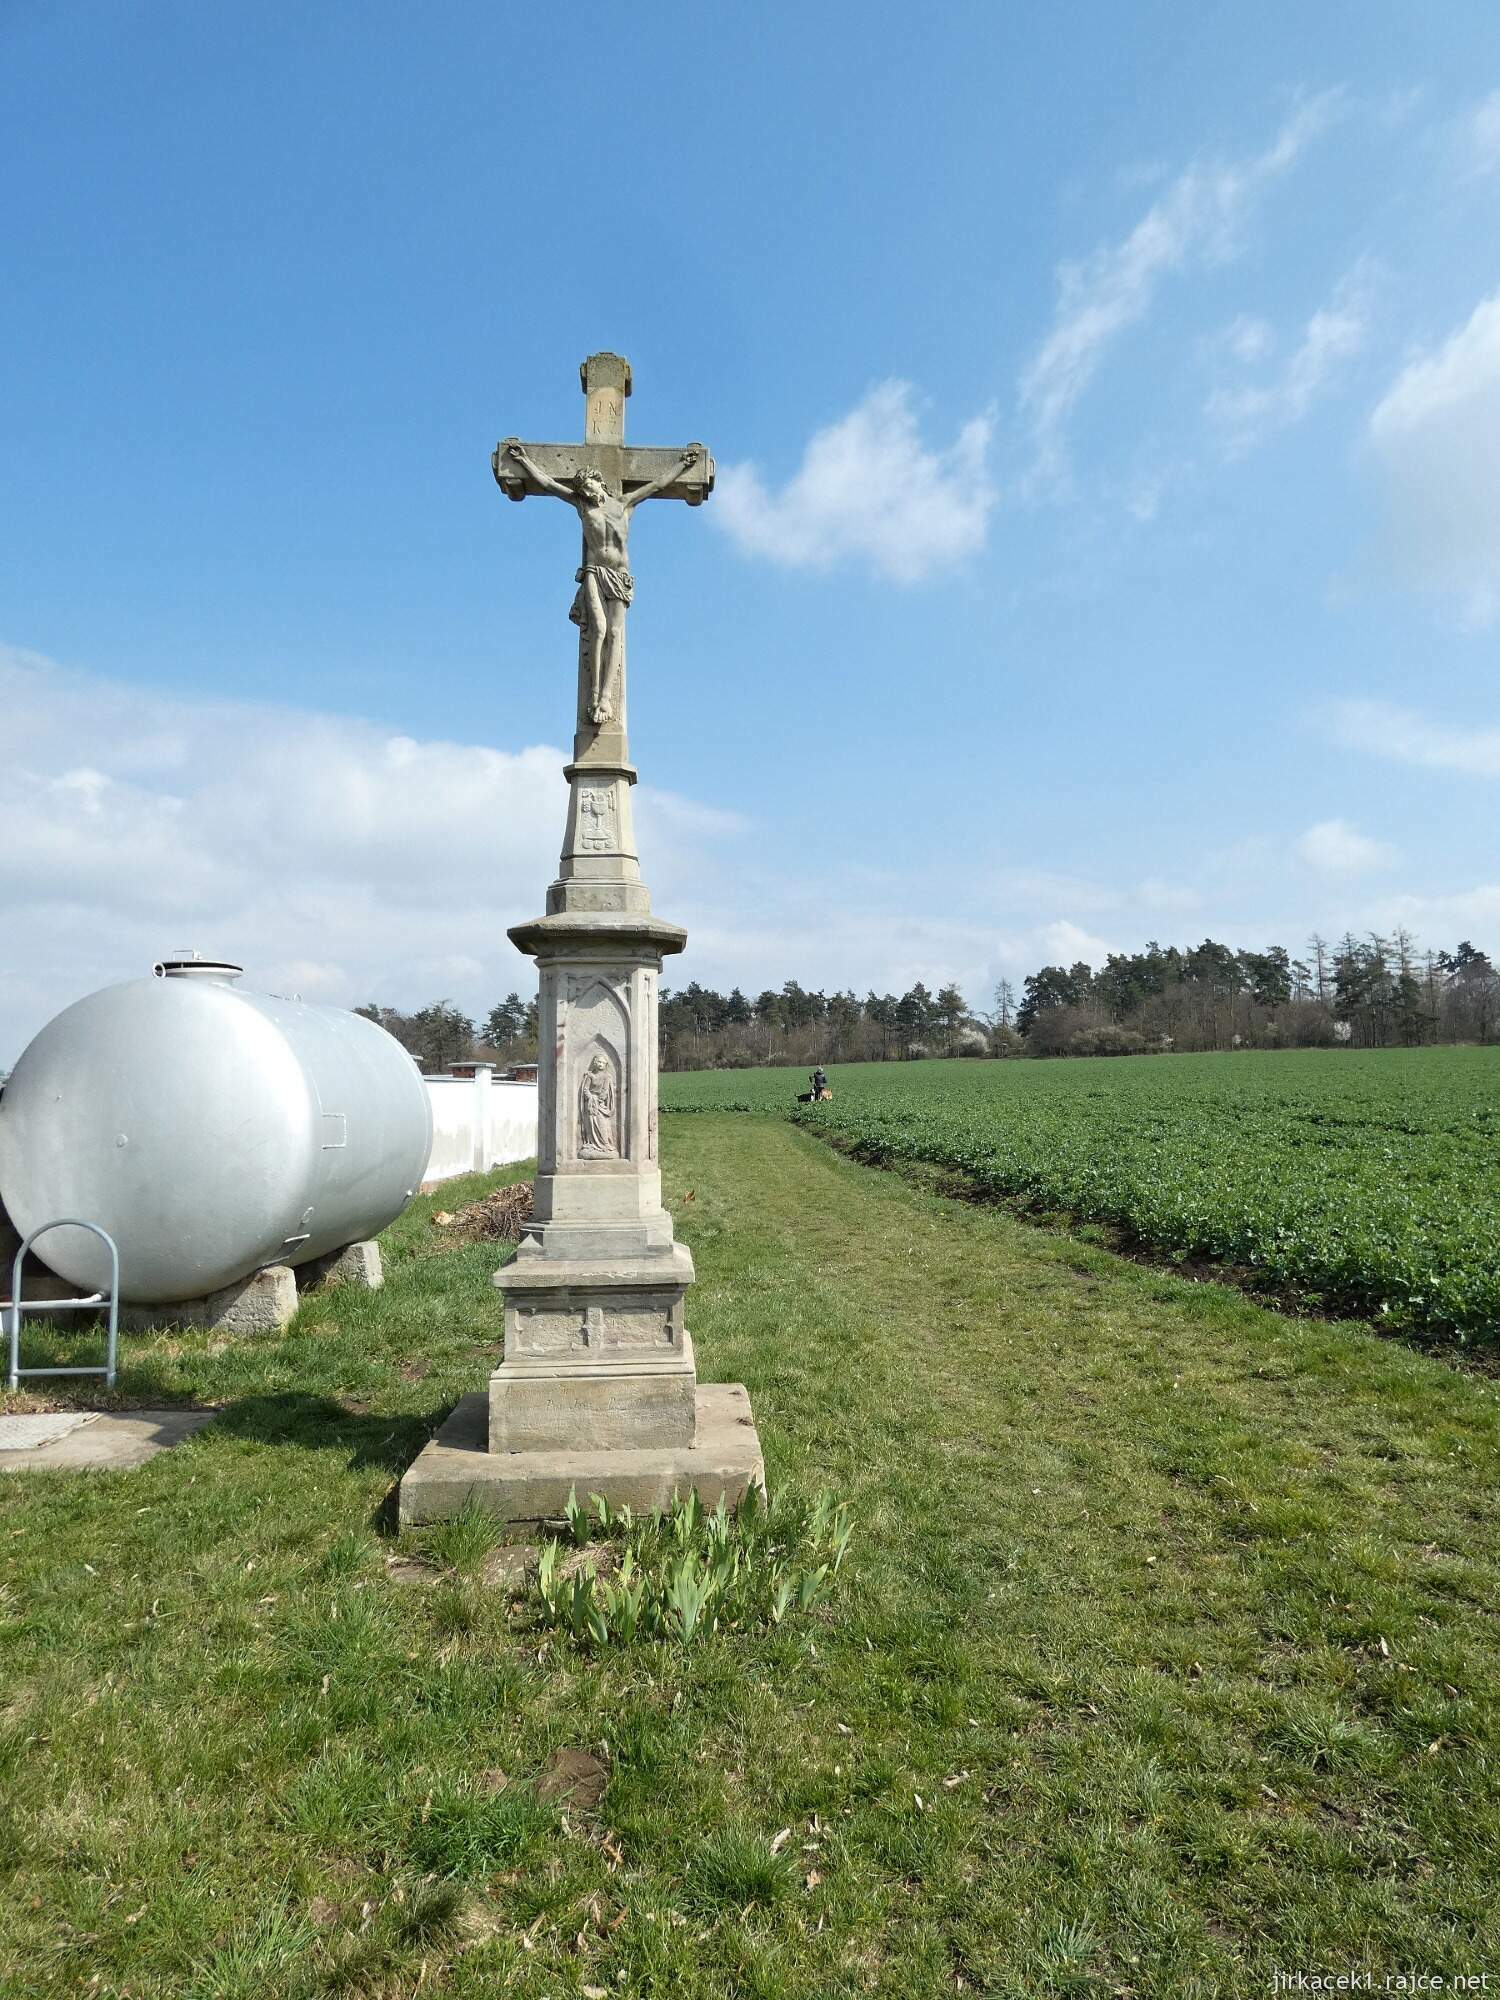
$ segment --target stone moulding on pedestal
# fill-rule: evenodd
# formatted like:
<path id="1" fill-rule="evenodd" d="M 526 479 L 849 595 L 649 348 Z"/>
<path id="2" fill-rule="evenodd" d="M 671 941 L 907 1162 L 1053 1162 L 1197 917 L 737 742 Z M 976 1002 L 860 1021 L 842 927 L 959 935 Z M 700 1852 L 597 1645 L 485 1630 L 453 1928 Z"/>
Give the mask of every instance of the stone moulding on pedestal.
<path id="1" fill-rule="evenodd" d="M 580 629 L 577 719 L 563 850 L 542 916 L 509 931 L 513 943 L 537 962 L 539 991 L 538 1155 L 533 1214 L 514 1259 L 494 1275 L 503 1303 L 503 1356 L 485 1397 L 467 1396 L 401 1481 L 401 1520 L 435 1520 L 472 1498 L 513 1522 L 556 1516 L 573 1488 L 637 1507 L 662 1505 L 687 1487 L 734 1505 L 764 1474 L 747 1393 L 737 1386 L 699 1387 L 684 1305 L 694 1266 L 662 1204 L 657 1142 L 657 1015 L 662 958 L 684 949 L 686 931 L 653 915 L 635 847 L 625 715 L 625 617 L 636 586 L 626 563 L 632 510 L 654 496 L 699 503 L 713 489 L 713 460 L 699 444 L 677 452 L 626 448 L 623 418 L 631 371 L 619 356 L 597 354 L 584 363 L 585 443 L 575 446 L 527 446 L 508 438 L 494 454 L 494 476 L 511 499 L 543 494 L 568 501 L 580 518 L 584 545 L 570 616 Z"/>

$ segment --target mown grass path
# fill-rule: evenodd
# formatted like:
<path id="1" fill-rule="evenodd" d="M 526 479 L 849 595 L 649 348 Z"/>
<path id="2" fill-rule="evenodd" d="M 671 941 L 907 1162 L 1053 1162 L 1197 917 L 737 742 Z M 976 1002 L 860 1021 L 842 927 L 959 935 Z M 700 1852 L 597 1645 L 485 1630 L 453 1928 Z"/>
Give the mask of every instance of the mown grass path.
<path id="1" fill-rule="evenodd" d="M 125 1390 L 226 1401 L 227 1416 L 188 1445 L 122 1480 L 23 1479 L 0 1491 L 0 1776 L 4 1789 L 0 1973 L 17 1993 L 271 1996 L 621 1992 L 630 1995 L 1253 1994 L 1279 1969 L 1500 1974 L 1493 1899 L 1500 1874 L 1500 1409 L 1495 1386 L 1351 1326 L 1286 1320 L 1221 1287 L 1195 1285 L 855 1165 L 780 1121 L 702 1115 L 663 1121 L 663 1153 L 680 1228 L 699 1262 L 691 1316 L 704 1377 L 748 1382 L 775 1481 L 833 1485 L 855 1505 L 859 1536 L 832 1609 L 797 1631 L 585 1660 L 519 1624 L 459 1536 L 427 1542 L 458 1565 L 428 1588 L 392 1583 L 375 1519 L 394 1472 L 451 1397 L 481 1380 L 496 1333 L 484 1246 L 431 1256 L 425 1206 L 397 1226 L 386 1292 L 317 1301 L 283 1341 L 138 1350 Z M 595 1815 L 539 1805 L 530 1781 L 559 1745 L 608 1749 L 613 1775 Z"/>
<path id="2" fill-rule="evenodd" d="M 1364 1318 L 1422 1341 L 1471 1345 L 1481 1358 L 1500 1354 L 1500 1047 L 1371 1050 L 1241 1051 L 1097 1061 L 970 1061 L 951 1059 L 855 1064 L 836 1070 L 833 1101 L 814 1107 L 796 1102 L 803 1076 L 785 1069 L 676 1072 L 661 1080 L 667 1109 L 756 1111 L 790 1116 L 873 1165 L 921 1164 L 954 1173 L 984 1199 L 1121 1233 L 1122 1245 L 1174 1260 L 1208 1260 L 1264 1302 Z"/>

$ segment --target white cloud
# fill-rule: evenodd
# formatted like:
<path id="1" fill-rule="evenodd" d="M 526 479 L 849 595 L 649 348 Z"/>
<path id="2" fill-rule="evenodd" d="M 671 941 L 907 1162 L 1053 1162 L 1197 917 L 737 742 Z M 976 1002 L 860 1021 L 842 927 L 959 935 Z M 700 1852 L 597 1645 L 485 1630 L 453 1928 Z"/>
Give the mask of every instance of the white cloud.
<path id="1" fill-rule="evenodd" d="M 1500 777 L 1500 727 L 1463 728 L 1434 722 L 1413 710 L 1381 701 L 1360 700 L 1338 703 L 1332 712 L 1335 735 L 1345 745 L 1397 761 L 1428 768 L 1451 770 L 1483 777 Z"/>
<path id="2" fill-rule="evenodd" d="M 1466 322 L 1437 347 L 1405 365 L 1370 417 L 1367 434 L 1385 479 L 1393 554 L 1402 571 L 1417 585 L 1456 599 L 1466 623 L 1476 629 L 1491 625 L 1500 613 L 1500 293 L 1482 299 Z"/>
<path id="3" fill-rule="evenodd" d="M 1268 357 L 1275 344 L 1274 330 L 1265 319 L 1241 314 L 1225 330 L 1222 337 L 1223 344 L 1236 360 L 1245 365 L 1251 365 Z"/>
<path id="4" fill-rule="evenodd" d="M 750 831 L 752 823 L 746 816 L 736 811 L 687 799 L 675 794 L 647 787 L 638 801 L 635 816 L 638 821 L 688 839 L 742 834 Z"/>
<path id="5" fill-rule="evenodd" d="M 1066 474 L 1066 428 L 1073 409 L 1089 385 L 1112 341 L 1148 315 L 1162 280 L 1194 261 L 1222 262 L 1234 254 L 1239 229 L 1258 194 L 1291 167 L 1309 142 L 1329 124 L 1339 95 L 1330 91 L 1300 105 L 1263 152 L 1243 162 L 1194 163 L 1175 179 L 1122 241 L 1102 247 L 1084 262 L 1065 264 L 1059 271 L 1060 296 L 1052 328 L 1023 373 L 1019 386 L 1019 405 L 1031 427 L 1036 455 L 1034 477 L 1055 482 Z"/>
<path id="6" fill-rule="evenodd" d="M 248 703 L 174 696 L 62 669 L 37 656 L 0 648 L 0 712 L 6 724 L 5 829 L 0 841 L 0 898 L 8 945 L 0 967 L 0 1066 L 54 1011 L 98 985 L 144 973 L 164 950 L 191 946 L 244 963 L 254 985 L 340 1003 L 418 1004 L 444 995 L 479 1013 L 531 974 L 505 938 L 506 926 L 538 913 L 555 866 L 565 815 L 562 750 L 540 745 L 513 752 L 399 735 L 367 721 Z M 695 863 L 706 843 L 744 827 L 735 814 L 640 787 L 637 816 L 654 878 L 665 881 Z"/>
<path id="7" fill-rule="evenodd" d="M 816 432 L 807 445 L 800 468 L 779 492 L 769 492 L 753 462 L 720 468 L 713 516 L 743 551 L 792 567 L 824 567 L 854 557 L 897 583 L 912 584 L 979 551 L 996 494 L 986 469 L 992 422 L 987 414 L 968 421 L 948 450 L 931 450 L 922 442 L 911 384 L 891 379 L 875 386 L 848 415 Z"/>
<path id="8" fill-rule="evenodd" d="M 1098 967 L 1115 948 L 1096 934 L 1089 933 L 1071 920 L 1061 919 L 1042 927 L 1041 938 L 1045 944 L 1048 961 L 1069 966 L 1082 960 Z"/>
<path id="9" fill-rule="evenodd" d="M 1398 131 L 1407 126 L 1429 96 L 1427 86 L 1420 84 L 1395 86 L 1366 102 L 1378 126 L 1388 131 Z"/>
<path id="10" fill-rule="evenodd" d="M 1491 92 L 1475 109 L 1466 122 L 1464 133 L 1465 164 L 1469 175 L 1487 174 L 1500 168 L 1500 89 Z"/>
<path id="11" fill-rule="evenodd" d="M 0 649 L 0 712 L 6 730 L 6 823 L 0 842 L 0 903 L 8 949 L 0 962 L 0 1063 L 61 1007 L 97 986 L 141 973 L 166 949 L 191 947 L 243 961 L 252 985 L 343 1004 L 373 999 L 409 1007 L 446 995 L 474 1014 L 533 975 L 505 938 L 507 926 L 535 914 L 554 867 L 564 817 L 563 750 L 540 745 L 512 752 L 406 737 L 365 720 L 143 690 Z M 1045 962 L 1092 962 L 1158 934 L 1184 943 L 1203 926 L 1232 943 L 1305 935 L 1308 927 L 1384 926 L 1401 878 L 1370 877 L 1386 900 L 1353 890 L 1350 870 L 1387 857 L 1342 821 L 1309 831 L 1312 855 L 1269 838 L 1197 852 L 1174 877 L 1092 874 L 1022 866 L 998 851 L 955 871 L 949 846 L 899 869 L 830 853 L 789 869 L 764 850 L 764 834 L 732 810 L 642 787 L 636 793 L 642 853 L 658 909 L 689 928 L 690 956 L 666 976 L 752 991 L 792 976 L 815 988 L 892 991 L 954 979 L 974 1004 L 987 1007 L 997 976 L 1019 980 Z M 1444 894 L 1441 881 L 1402 914 L 1447 943 L 1466 933 L 1494 945 L 1493 889 Z"/>
<path id="12" fill-rule="evenodd" d="M 1500 936 L 1500 883 L 1481 883 L 1467 889 L 1444 893 L 1407 893 L 1389 899 L 1380 909 L 1379 924 L 1386 931 L 1400 924 L 1416 932 L 1420 938 L 1437 939 L 1450 947 L 1466 936 L 1494 952 Z"/>
<path id="13" fill-rule="evenodd" d="M 1354 874 L 1387 864 L 1394 858 L 1393 850 L 1386 844 L 1361 834 L 1351 823 L 1341 819 L 1331 819 L 1314 824 L 1306 830 L 1297 844 L 1300 856 L 1312 868 L 1328 874 Z"/>
<path id="14" fill-rule="evenodd" d="M 1155 520 L 1160 510 L 1164 496 L 1176 477 L 1177 467 L 1158 463 L 1133 475 L 1124 483 L 1123 496 L 1125 508 L 1135 521 L 1144 526 Z"/>
<path id="15" fill-rule="evenodd" d="M 1186 885 L 1172 883 L 1155 876 L 1146 878 L 1136 887 L 1134 901 L 1144 911 L 1175 915 L 1184 915 L 1201 907 L 1204 899 L 1199 891 Z"/>
<path id="16" fill-rule="evenodd" d="M 692 928 L 694 958 L 691 976 L 725 990 L 735 983 L 752 996 L 764 986 L 794 976 L 811 990 L 902 993 L 919 979 L 932 990 L 952 980 L 975 1008 L 988 1011 L 998 978 L 1010 978 L 1018 998 L 1024 977 L 1046 963 L 1102 962 L 1113 947 L 1068 918 L 1010 926 L 965 915 L 910 915 L 936 885 L 927 880 L 919 893 L 909 884 L 886 883 L 884 897 L 863 899 L 844 882 L 819 884 L 816 894 L 805 895 L 798 885 L 777 883 L 746 901 L 744 915 L 731 920 L 719 901 L 706 907 Z M 774 894 L 777 899 L 774 921 L 756 920 Z M 670 969 L 663 976 L 668 987 L 678 983 Z"/>
<path id="17" fill-rule="evenodd" d="M 251 985 L 339 1004 L 417 1005 L 445 995 L 475 1015 L 533 975 L 505 938 L 507 926 L 536 914 L 555 867 L 564 814 L 563 750 L 542 746 L 511 752 L 403 736 L 362 719 L 154 691 L 62 668 L 38 656 L 0 647 L 0 714 L 6 721 L 6 836 L 0 840 L 0 900 L 8 946 L 0 965 L 0 1068 L 61 1007 L 100 985 L 144 973 L 164 951 L 189 947 L 244 963 Z M 732 808 L 638 787 L 637 832 L 657 908 L 689 928 L 691 961 L 666 977 L 750 990 L 794 976 L 813 988 L 894 991 L 953 979 L 981 1007 L 1003 973 L 1015 982 L 1048 960 L 1102 962 L 1111 945 L 1085 926 L 1101 917 L 1129 943 L 1195 902 L 1191 888 L 1152 877 L 1133 885 L 988 859 L 957 879 L 948 853 L 929 867 L 894 870 L 850 857 L 791 872 L 757 858 L 756 828 Z"/>
<path id="18" fill-rule="evenodd" d="M 1208 416 L 1223 428 L 1227 450 L 1236 455 L 1249 449 L 1270 431 L 1300 421 L 1319 395 L 1331 386 L 1340 366 L 1358 354 L 1366 341 L 1369 314 L 1370 266 L 1363 262 L 1342 278 L 1327 304 L 1312 315 L 1295 350 L 1290 355 L 1279 375 L 1267 384 L 1217 388 L 1208 400 Z"/>

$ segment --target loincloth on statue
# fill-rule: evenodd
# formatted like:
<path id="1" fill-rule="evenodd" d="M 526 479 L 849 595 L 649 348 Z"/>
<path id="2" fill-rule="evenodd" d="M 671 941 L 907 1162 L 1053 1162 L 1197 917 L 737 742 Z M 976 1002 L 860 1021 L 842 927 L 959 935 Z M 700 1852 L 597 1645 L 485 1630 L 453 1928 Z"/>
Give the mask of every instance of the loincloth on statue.
<path id="1" fill-rule="evenodd" d="M 634 581 L 629 571 L 602 565 L 586 565 L 574 574 L 580 586 L 569 612 L 570 620 L 581 627 L 588 622 L 587 594 L 584 585 L 586 577 L 591 575 L 595 580 L 601 596 L 629 606 L 633 599 Z"/>

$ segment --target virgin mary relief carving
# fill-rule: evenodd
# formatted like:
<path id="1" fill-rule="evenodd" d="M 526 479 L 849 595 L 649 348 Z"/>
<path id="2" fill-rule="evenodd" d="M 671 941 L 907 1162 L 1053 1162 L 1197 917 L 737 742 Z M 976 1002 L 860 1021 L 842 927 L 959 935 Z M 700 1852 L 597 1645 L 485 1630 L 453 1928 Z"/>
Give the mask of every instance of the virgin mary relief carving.
<path id="1" fill-rule="evenodd" d="M 608 1058 L 600 1051 L 593 1056 L 580 1081 L 578 1096 L 579 1157 L 587 1161 L 618 1157 L 616 1129 L 617 1094 L 613 1073 Z"/>
<path id="2" fill-rule="evenodd" d="M 625 1136 L 631 1087 L 628 1071 L 630 1020 L 627 1003 L 606 974 L 570 975 L 567 1032 L 568 1063 L 564 1119 L 571 1122 L 575 1141 L 572 1155 L 582 1163 L 625 1158 L 630 1148 Z"/>

